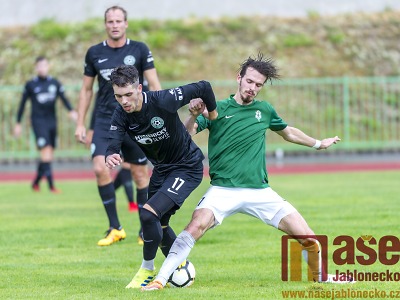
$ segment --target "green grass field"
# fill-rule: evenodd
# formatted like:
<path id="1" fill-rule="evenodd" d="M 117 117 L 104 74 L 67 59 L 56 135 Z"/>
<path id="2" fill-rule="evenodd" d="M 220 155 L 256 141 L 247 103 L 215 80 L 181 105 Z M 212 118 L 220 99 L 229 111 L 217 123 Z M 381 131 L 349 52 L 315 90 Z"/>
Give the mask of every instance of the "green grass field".
<path id="1" fill-rule="evenodd" d="M 210 231 L 199 241 L 191 252 L 190 259 L 195 264 L 197 275 L 194 285 L 186 289 L 165 289 L 159 292 L 146 293 L 125 289 L 141 262 L 142 248 L 136 244 L 136 235 L 138 228 L 138 216 L 128 212 L 126 200 L 122 190 L 118 190 L 118 206 L 120 219 L 128 235 L 127 239 L 113 246 L 100 248 L 96 243 L 108 226 L 103 208 L 99 199 L 94 181 L 66 181 L 57 183 L 64 193 L 57 195 L 50 194 L 42 185 L 42 193 L 32 193 L 28 182 L 10 183 L 0 183 L 0 244 L 1 262 L 0 299 L 282 299 L 282 291 L 327 291 L 345 289 L 367 291 L 375 289 L 390 291 L 399 289 L 399 282 L 358 282 L 353 285 L 324 285 L 307 282 L 281 282 L 281 232 L 249 216 L 237 215 L 225 220 L 222 226 Z M 317 234 L 326 234 L 331 239 L 339 235 L 349 235 L 356 238 L 363 234 L 372 235 L 378 239 L 385 235 L 399 236 L 399 192 L 400 172 L 396 171 L 378 172 L 281 175 L 271 175 L 270 182 L 273 188 L 299 210 Z M 208 187 L 208 179 L 205 179 L 200 187 L 194 192 L 181 209 L 173 218 L 171 224 L 178 234 L 186 225 L 198 200 Z M 358 265 L 338 266 L 342 270 L 374 271 L 379 272 L 389 269 L 398 272 L 398 265 L 389 267 L 377 263 L 367 267 Z M 157 267 L 161 266 L 164 257 L 159 250 L 156 260 Z"/>

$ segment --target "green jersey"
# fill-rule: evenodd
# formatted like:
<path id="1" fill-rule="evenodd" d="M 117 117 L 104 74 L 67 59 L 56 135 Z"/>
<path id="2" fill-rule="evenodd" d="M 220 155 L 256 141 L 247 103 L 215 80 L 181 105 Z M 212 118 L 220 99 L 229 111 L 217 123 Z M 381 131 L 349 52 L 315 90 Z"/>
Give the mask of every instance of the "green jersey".
<path id="1" fill-rule="evenodd" d="M 288 126 L 278 115 L 270 103 L 262 101 L 255 100 L 249 105 L 239 105 L 231 94 L 230 98 L 223 100 L 217 102 L 218 119 L 211 121 L 200 115 L 196 121 L 198 125 L 197 133 L 205 129 L 209 129 L 208 152 L 211 184 L 215 186 L 231 187 L 262 188 L 268 187 L 268 176 L 266 168 L 265 153 L 265 133 L 268 128 L 274 131 L 282 130 Z"/>

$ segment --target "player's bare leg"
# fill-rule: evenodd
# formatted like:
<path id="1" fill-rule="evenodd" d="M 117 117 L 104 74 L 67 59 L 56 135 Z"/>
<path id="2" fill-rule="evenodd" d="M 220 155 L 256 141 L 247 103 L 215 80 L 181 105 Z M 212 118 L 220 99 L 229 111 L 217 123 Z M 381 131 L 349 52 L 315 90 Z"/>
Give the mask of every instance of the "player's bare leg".
<path id="1" fill-rule="evenodd" d="M 302 245 L 304 251 L 306 251 L 307 262 L 312 273 L 313 279 L 316 282 L 343 283 L 355 282 L 351 279 L 347 280 L 348 281 L 335 282 L 332 280 L 332 276 L 328 274 L 323 275 L 324 270 L 322 268 L 321 252 L 320 245 L 315 236 L 315 233 L 313 232 L 299 212 L 296 211 L 284 217 L 280 222 L 278 228 L 279 229 L 292 236 L 296 237 L 308 236 L 305 238 L 297 238 L 298 242 Z M 328 278 L 324 281 L 323 278 Z"/>

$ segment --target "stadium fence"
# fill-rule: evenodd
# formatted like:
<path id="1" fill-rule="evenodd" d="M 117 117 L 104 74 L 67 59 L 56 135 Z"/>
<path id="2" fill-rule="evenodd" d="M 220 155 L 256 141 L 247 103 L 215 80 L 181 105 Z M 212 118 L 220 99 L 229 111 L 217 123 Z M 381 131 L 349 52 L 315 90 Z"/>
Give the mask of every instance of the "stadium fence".
<path id="1" fill-rule="evenodd" d="M 272 86 L 267 81 L 266 86 L 257 98 L 267 100 L 276 108 L 278 113 L 289 125 L 297 127 L 309 134 L 320 139 L 337 135 L 342 138 L 342 142 L 337 145 L 333 151 L 398 151 L 400 147 L 400 77 L 344 77 L 336 78 L 287 79 L 274 82 Z M 24 129 L 22 137 L 17 139 L 12 136 L 23 86 L 0 86 L 1 99 L 0 120 L 1 125 L 0 146 L 0 153 L 3 160 L 28 159 L 37 157 L 37 153 L 33 133 L 30 126 L 30 105 L 29 100 L 25 109 L 22 125 Z M 90 156 L 89 150 L 76 142 L 74 137 L 75 125 L 68 119 L 66 111 L 59 100 L 57 109 L 58 119 L 58 143 L 56 157 L 63 158 L 81 158 Z M 285 142 L 279 135 L 267 133 L 267 153 L 274 153 L 277 149 L 281 149 L 287 153 L 303 151 L 307 148 Z M 224 99 L 236 91 L 236 82 L 231 81 L 211 81 L 218 99 Z M 66 85 L 66 94 L 76 108 L 80 85 Z M 207 153 L 207 135 L 195 137 L 196 143 Z M 188 82 L 163 82 L 163 89 L 181 85 Z M 185 118 L 187 114 L 187 109 L 180 109 L 181 118 Z M 89 123 L 90 113 L 86 119 Z"/>

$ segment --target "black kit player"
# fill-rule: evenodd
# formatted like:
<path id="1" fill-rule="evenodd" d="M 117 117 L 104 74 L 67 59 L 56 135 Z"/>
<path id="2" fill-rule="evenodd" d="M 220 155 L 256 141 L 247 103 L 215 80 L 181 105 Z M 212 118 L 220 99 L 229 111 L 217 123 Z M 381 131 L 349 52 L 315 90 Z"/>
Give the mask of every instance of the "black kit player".
<path id="1" fill-rule="evenodd" d="M 69 112 L 69 117 L 76 122 L 77 114 L 73 109 L 69 101 L 64 94 L 64 88 L 58 80 L 49 75 L 50 64 L 47 58 L 43 56 L 36 57 L 35 66 L 36 76 L 32 79 L 26 82 L 17 114 L 17 122 L 13 132 L 16 137 L 20 137 L 22 130 L 21 122 L 27 100 L 31 99 L 31 121 L 36 141 L 36 145 L 40 152 L 40 160 L 38 163 L 36 176 L 32 184 L 32 189 L 37 192 L 40 191 L 40 181 L 42 177 L 46 177 L 48 182 L 49 188 L 52 193 L 58 193 L 61 191 L 55 188 L 52 172 L 51 164 L 53 160 L 54 150 L 56 148 L 57 126 L 56 103 L 57 98 L 61 99 L 63 104 Z"/>
<path id="2" fill-rule="evenodd" d="M 93 96 L 93 86 L 96 75 L 98 80 L 98 91 L 96 95 L 96 112 L 93 136 L 91 147 L 93 166 L 97 182 L 99 194 L 103 204 L 109 220 L 109 227 L 104 238 L 98 241 L 98 246 L 107 246 L 124 239 L 126 234 L 119 221 L 116 208 L 116 199 L 114 186 L 110 171 L 105 165 L 105 154 L 108 142 L 108 133 L 111 117 L 117 105 L 109 79 L 112 70 L 117 66 L 122 64 L 135 66 L 139 71 L 140 83 L 148 82 L 149 90 L 157 90 L 161 89 L 151 52 L 144 43 L 131 40 L 126 37 L 126 30 L 128 26 L 127 13 L 121 6 L 112 6 L 105 11 L 105 27 L 108 39 L 92 47 L 86 52 L 83 82 L 79 97 L 78 118 L 75 136 L 79 142 L 85 143 L 86 135 L 85 119 Z M 146 202 L 149 179 L 149 175 L 146 156 L 140 148 L 127 137 L 121 147 L 125 161 L 131 164 L 132 176 L 137 188 L 137 200 L 139 207 Z"/>
<path id="3" fill-rule="evenodd" d="M 177 112 L 179 108 L 189 103 L 192 98 L 201 98 L 210 112 L 209 118 L 214 120 L 217 116 L 215 97 L 210 84 L 205 81 L 190 84 L 167 90 L 142 92 L 142 86 L 139 82 L 138 71 L 132 66 L 123 65 L 113 71 L 110 78 L 114 91 L 116 102 L 120 104 L 115 111 L 111 121 L 109 146 L 106 153 L 106 165 L 111 169 L 121 164 L 122 160 L 119 154 L 121 144 L 127 135 L 139 145 L 154 166 L 149 187 L 149 199 L 143 207 L 140 217 L 143 228 L 143 259 L 141 267 L 126 288 L 140 288 L 148 283 L 155 275 L 154 261 L 159 245 L 165 257 L 177 236 L 169 225 L 170 218 L 178 210 L 189 195 L 200 183 L 203 177 L 203 166 L 202 161 L 204 157 L 201 151 L 193 141 L 190 135 L 181 121 Z"/>

